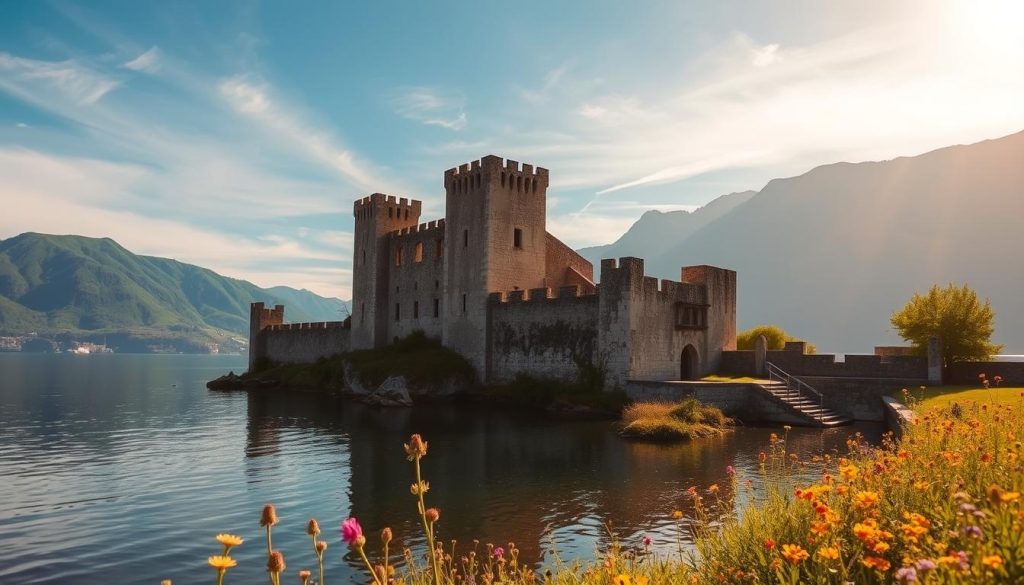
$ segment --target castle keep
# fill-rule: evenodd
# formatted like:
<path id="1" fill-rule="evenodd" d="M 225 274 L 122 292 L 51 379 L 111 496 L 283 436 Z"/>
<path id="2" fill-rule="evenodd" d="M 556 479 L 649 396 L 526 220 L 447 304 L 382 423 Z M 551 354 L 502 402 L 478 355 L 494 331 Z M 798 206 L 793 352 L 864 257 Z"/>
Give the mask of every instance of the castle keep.
<path id="1" fill-rule="evenodd" d="M 604 367 L 608 386 L 623 386 L 627 380 L 695 379 L 718 368 L 723 350 L 735 349 L 736 273 L 711 266 L 683 267 L 678 282 L 645 276 L 643 259 L 629 258 L 601 260 L 599 284 L 595 284 L 593 265 L 546 231 L 546 199 L 549 170 L 490 155 L 444 172 L 446 218 L 421 223 L 421 202 L 377 193 L 356 201 L 351 316 L 345 322 L 284 324 L 284 307 L 267 308 L 254 302 L 251 313 L 250 368 L 259 360 L 300 363 L 354 349 L 380 347 L 419 330 L 466 356 L 486 382 L 508 381 L 518 373 L 574 380 L 581 362 Z"/>

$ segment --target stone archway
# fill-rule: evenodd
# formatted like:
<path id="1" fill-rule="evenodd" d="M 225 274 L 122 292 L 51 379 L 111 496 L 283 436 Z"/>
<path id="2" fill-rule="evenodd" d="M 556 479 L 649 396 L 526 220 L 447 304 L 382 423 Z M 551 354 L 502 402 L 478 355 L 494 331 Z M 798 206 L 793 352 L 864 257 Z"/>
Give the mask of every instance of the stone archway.
<path id="1" fill-rule="evenodd" d="M 685 381 L 699 379 L 700 375 L 700 362 L 698 352 L 692 344 L 687 344 L 681 353 L 680 360 L 680 379 Z"/>

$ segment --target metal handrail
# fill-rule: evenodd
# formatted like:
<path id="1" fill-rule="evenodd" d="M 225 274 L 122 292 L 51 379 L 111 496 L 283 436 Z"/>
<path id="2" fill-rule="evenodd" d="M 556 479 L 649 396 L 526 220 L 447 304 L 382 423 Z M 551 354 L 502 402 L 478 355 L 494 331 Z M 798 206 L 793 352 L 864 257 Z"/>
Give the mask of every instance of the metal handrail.
<path id="1" fill-rule="evenodd" d="M 818 391 L 798 378 L 787 373 L 772 363 L 766 362 L 769 376 L 769 380 L 774 382 L 777 377 L 780 382 L 785 383 L 787 390 L 794 389 L 798 395 L 803 395 L 802 389 L 805 389 L 818 398 L 819 404 L 819 411 L 817 417 L 819 424 L 823 424 L 824 412 L 823 395 Z"/>

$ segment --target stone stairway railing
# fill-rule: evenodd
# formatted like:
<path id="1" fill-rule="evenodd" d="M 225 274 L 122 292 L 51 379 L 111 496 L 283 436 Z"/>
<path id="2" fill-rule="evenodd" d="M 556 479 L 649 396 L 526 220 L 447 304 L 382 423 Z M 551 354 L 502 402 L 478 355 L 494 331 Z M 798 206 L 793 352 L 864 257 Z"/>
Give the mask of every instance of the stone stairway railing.
<path id="1" fill-rule="evenodd" d="M 787 373 L 770 362 L 766 364 L 769 376 L 769 383 L 760 385 L 762 389 L 766 391 L 804 418 L 808 419 L 813 423 L 823 427 L 849 424 L 852 419 L 824 406 L 824 397 L 819 391 L 800 379 Z"/>

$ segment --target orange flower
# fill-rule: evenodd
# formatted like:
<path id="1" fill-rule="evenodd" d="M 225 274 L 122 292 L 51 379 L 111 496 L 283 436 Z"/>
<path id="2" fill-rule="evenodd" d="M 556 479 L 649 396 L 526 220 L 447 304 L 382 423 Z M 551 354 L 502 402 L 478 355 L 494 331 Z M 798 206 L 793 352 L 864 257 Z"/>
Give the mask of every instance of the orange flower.
<path id="1" fill-rule="evenodd" d="M 766 550 L 771 550 L 775 548 L 776 544 L 776 542 L 772 539 L 768 538 L 763 540 L 763 545 Z"/>
<path id="2" fill-rule="evenodd" d="M 717 484 L 713 484 L 708 488 L 708 492 L 712 494 L 717 494 L 719 490 L 719 486 Z"/>
<path id="3" fill-rule="evenodd" d="M 854 497 L 854 503 L 857 508 L 862 509 L 867 509 L 872 508 L 878 505 L 880 501 L 880 497 L 877 492 L 869 491 L 858 491 Z"/>
<path id="4" fill-rule="evenodd" d="M 891 567 L 891 563 L 887 560 L 881 557 L 869 556 L 861 560 L 861 563 L 866 567 L 874 569 L 883 572 L 888 571 Z"/>
<path id="5" fill-rule="evenodd" d="M 880 541 L 875 543 L 872 547 L 872 551 L 878 554 L 883 554 L 890 549 L 890 545 L 884 541 Z"/>
<path id="6" fill-rule="evenodd" d="M 793 544 L 784 544 L 782 547 L 781 554 L 784 559 L 791 564 L 798 564 L 810 557 L 809 553 L 800 546 Z"/>
<path id="7" fill-rule="evenodd" d="M 817 552 L 817 556 L 821 559 L 827 561 L 834 561 L 839 559 L 840 553 L 838 547 L 821 547 Z"/>
<path id="8" fill-rule="evenodd" d="M 208 560 L 209 565 L 219 571 L 224 571 L 229 568 L 235 567 L 238 563 L 230 557 L 221 555 L 210 556 Z"/>
<path id="9" fill-rule="evenodd" d="M 810 531 L 814 534 L 819 536 L 823 536 L 829 531 L 829 526 L 826 522 L 816 521 L 811 525 Z"/>
<path id="10" fill-rule="evenodd" d="M 1002 558 L 998 555 L 987 555 L 982 558 L 981 562 L 986 566 L 992 569 L 999 569 L 1003 564 Z"/>

